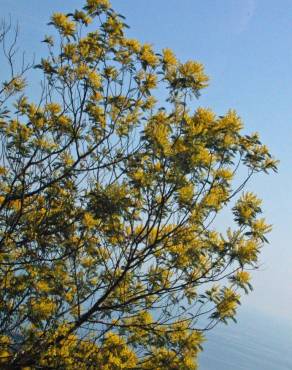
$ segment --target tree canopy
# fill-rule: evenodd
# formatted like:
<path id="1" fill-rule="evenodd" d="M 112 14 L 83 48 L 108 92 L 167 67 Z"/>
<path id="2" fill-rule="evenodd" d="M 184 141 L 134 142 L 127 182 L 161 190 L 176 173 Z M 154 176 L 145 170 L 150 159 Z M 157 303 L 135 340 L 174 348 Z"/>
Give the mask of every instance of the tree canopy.
<path id="1" fill-rule="evenodd" d="M 10 69 L 0 91 L 0 286 L 0 361 L 2 369 L 98 369 L 197 370 L 197 356 L 204 340 L 204 333 L 219 322 L 234 319 L 241 294 L 251 289 L 249 270 L 256 267 L 260 251 L 270 227 L 261 216 L 261 202 L 253 193 L 241 191 L 253 174 L 276 169 L 276 163 L 260 140 L 258 134 L 244 135 L 241 118 L 232 110 L 219 117 L 209 109 L 195 106 L 195 99 L 209 82 L 203 66 L 195 61 L 180 62 L 169 48 L 157 54 L 152 46 L 126 37 L 124 17 L 114 11 L 107 0 L 87 0 L 84 7 L 69 14 L 55 13 L 51 18 L 52 34 L 44 39 L 49 51 L 35 66 L 24 64 L 17 69 L 15 40 L 11 40 L 9 26 L 3 22 L 1 37 L 5 58 Z M 223 233 L 216 228 L 216 217 L 229 204 L 235 222 Z M 36 102 L 29 96 L 28 73 L 40 73 L 42 80 L 39 98 Z"/>

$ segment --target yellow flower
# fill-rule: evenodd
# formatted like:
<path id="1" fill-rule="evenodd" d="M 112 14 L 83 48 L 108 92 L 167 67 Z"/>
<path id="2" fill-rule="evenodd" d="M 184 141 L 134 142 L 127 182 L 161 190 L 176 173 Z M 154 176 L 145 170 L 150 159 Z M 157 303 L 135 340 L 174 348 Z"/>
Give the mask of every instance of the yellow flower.
<path id="1" fill-rule="evenodd" d="M 69 58 L 72 58 L 76 51 L 76 45 L 69 43 L 64 46 L 64 55 Z"/>
<path id="2" fill-rule="evenodd" d="M 192 198 L 194 194 L 194 190 L 192 184 L 189 184 L 183 187 L 178 190 L 179 200 L 180 202 L 185 204 L 191 202 Z"/>
<path id="3" fill-rule="evenodd" d="M 43 138 L 39 138 L 39 139 L 34 140 L 35 145 L 41 148 L 41 149 L 48 150 L 52 149 L 57 146 L 51 142 L 48 141 Z"/>
<path id="4" fill-rule="evenodd" d="M 55 115 L 61 112 L 61 106 L 57 103 L 50 103 L 46 105 L 46 110 Z"/>
<path id="5" fill-rule="evenodd" d="M 91 14 L 100 9 L 108 9 L 111 5 L 109 1 L 107 0 L 87 0 L 87 6 L 89 13 L 90 14 Z"/>
<path id="6" fill-rule="evenodd" d="M 228 129 L 232 131 L 230 132 L 238 132 L 244 127 L 240 118 L 234 110 L 229 110 L 225 116 L 221 118 L 218 122 L 220 129 Z"/>
<path id="7" fill-rule="evenodd" d="M 158 62 L 158 58 L 154 53 L 151 45 L 149 44 L 144 44 L 142 47 L 140 57 L 142 61 L 151 66 L 154 67 L 156 66 Z"/>
<path id="8" fill-rule="evenodd" d="M 38 299 L 34 298 L 31 300 L 31 304 L 33 312 L 35 316 L 41 318 L 39 319 L 44 319 L 46 318 L 53 313 L 56 308 L 56 305 L 51 299 L 47 298 L 43 298 L 36 300 Z"/>
<path id="9" fill-rule="evenodd" d="M 73 165 L 75 161 L 71 154 L 67 152 L 63 152 L 61 157 L 63 161 L 66 166 L 71 166 Z"/>
<path id="10" fill-rule="evenodd" d="M 227 181 L 230 181 L 233 177 L 233 173 L 230 169 L 226 168 L 220 168 L 222 169 L 218 169 L 215 173 L 215 176 L 219 178 L 221 178 Z"/>
<path id="11" fill-rule="evenodd" d="M 116 78 L 118 76 L 118 72 L 116 68 L 112 66 L 108 67 L 107 66 L 104 70 L 104 74 L 105 74 L 107 78 L 112 79 Z"/>
<path id="12" fill-rule="evenodd" d="M 85 78 L 89 72 L 89 68 L 87 64 L 83 63 L 80 63 L 76 69 L 76 71 L 77 77 L 81 79 L 81 78 Z"/>
<path id="13" fill-rule="evenodd" d="M 62 13 L 54 13 L 51 19 L 53 23 L 60 32 L 65 36 L 71 36 L 74 34 L 75 30 L 75 26 L 74 22 L 70 21 L 66 15 Z"/>
<path id="14" fill-rule="evenodd" d="M 92 71 L 88 73 L 88 79 L 90 83 L 93 88 L 99 88 L 101 85 L 101 79 L 100 75 L 96 72 L 94 71 Z"/>
<path id="15" fill-rule="evenodd" d="M 240 296 L 231 289 L 230 288 L 226 288 L 223 295 L 222 300 L 217 304 L 217 308 L 219 316 L 221 319 L 226 317 L 230 317 L 234 316 L 235 312 L 236 309 L 239 303 L 238 303 Z"/>
<path id="16" fill-rule="evenodd" d="M 25 79 L 24 79 L 20 77 L 18 77 L 14 78 L 11 82 L 11 86 L 12 88 L 15 92 L 19 92 L 21 91 L 25 88 L 26 84 L 26 83 Z"/>
<path id="17" fill-rule="evenodd" d="M 0 349 L 0 364 L 2 364 L 6 363 L 10 360 L 12 355 L 11 354 L 8 350 L 4 349 Z"/>
<path id="18" fill-rule="evenodd" d="M 248 263 L 257 261 L 259 248 L 257 244 L 254 240 L 249 240 L 245 242 L 241 242 L 237 248 L 237 254 L 239 259 L 241 263 Z"/>
<path id="19" fill-rule="evenodd" d="M 7 170 L 5 167 L 1 166 L 0 167 L 0 175 L 6 175 L 8 171 Z"/>
<path id="20" fill-rule="evenodd" d="M 157 83 L 157 76 L 153 74 L 147 74 L 146 77 L 144 84 L 147 89 L 152 89 L 156 87 Z"/>
<path id="21" fill-rule="evenodd" d="M 235 280 L 242 284 L 247 284 L 250 280 L 250 274 L 246 271 L 238 271 L 235 276 Z"/>
<path id="22" fill-rule="evenodd" d="M 22 202 L 19 200 L 12 200 L 9 204 L 11 207 L 12 208 L 16 211 L 20 211 L 20 210 L 22 206 Z"/>
<path id="23" fill-rule="evenodd" d="M 94 263 L 94 259 L 88 256 L 86 257 L 85 257 L 81 259 L 81 263 L 83 267 L 87 268 L 91 267 Z"/>
<path id="24" fill-rule="evenodd" d="M 46 281 L 42 280 L 40 282 L 39 280 L 36 284 L 36 289 L 43 292 L 49 292 L 50 290 L 49 284 Z"/>
<path id="25" fill-rule="evenodd" d="M 103 96 L 99 91 L 96 91 L 95 93 L 94 91 L 90 98 L 94 101 L 98 101 L 102 100 Z"/>
<path id="26" fill-rule="evenodd" d="M 58 118 L 58 122 L 60 125 L 61 126 L 65 128 L 69 126 L 70 126 L 71 121 L 69 117 L 62 115 L 62 116 Z"/>
<path id="27" fill-rule="evenodd" d="M 92 227 L 96 226 L 97 222 L 90 213 L 88 213 L 88 212 L 84 214 L 83 219 L 83 225 L 89 229 L 94 228 Z"/>
<path id="28" fill-rule="evenodd" d="M 80 11 L 76 10 L 74 14 L 74 19 L 77 21 L 81 22 L 86 25 L 90 24 L 92 21 L 92 20 L 87 14 L 82 11 Z"/>
<path id="29" fill-rule="evenodd" d="M 95 105 L 91 105 L 93 106 L 88 107 L 88 111 L 91 117 L 103 128 L 105 127 L 106 123 L 106 118 L 104 113 L 104 109 L 102 107 Z"/>
<path id="30" fill-rule="evenodd" d="M 7 82 L 3 83 L 4 87 L 4 91 L 6 94 L 10 94 L 15 93 L 22 91 L 25 87 L 26 86 L 26 82 L 24 78 L 20 77 L 16 77 L 11 80 Z"/>
<path id="31" fill-rule="evenodd" d="M 1 335 L 0 338 L 0 364 L 2 364 L 7 363 L 11 356 L 11 354 L 9 351 L 9 347 L 8 347 L 11 342 L 10 338 L 6 335 Z"/>
<path id="32" fill-rule="evenodd" d="M 139 53 L 141 49 L 141 45 L 139 41 L 135 39 L 125 39 L 123 42 L 125 45 L 126 46 L 132 51 L 136 53 Z"/>
<path id="33" fill-rule="evenodd" d="M 175 66 L 177 64 L 177 60 L 172 50 L 167 48 L 165 49 L 163 49 L 163 62 L 168 66 Z"/>
<path id="34" fill-rule="evenodd" d="M 104 24 L 106 31 L 113 35 L 122 34 L 123 24 L 116 16 L 110 16 L 105 24 Z M 109 41 L 111 42 L 115 43 L 115 39 L 113 39 Z"/>
<path id="35" fill-rule="evenodd" d="M 143 106 L 145 109 L 149 110 L 153 108 L 154 108 L 155 105 L 157 101 L 156 101 L 155 97 L 151 96 L 147 98 L 144 103 Z"/>
<path id="36" fill-rule="evenodd" d="M 203 65 L 197 62 L 193 61 L 188 61 L 185 63 L 180 65 L 179 70 L 180 73 L 185 80 L 184 85 L 185 83 L 185 87 L 190 87 L 195 90 L 203 88 L 207 86 L 208 78 L 208 76 L 204 74 L 204 69 Z"/>

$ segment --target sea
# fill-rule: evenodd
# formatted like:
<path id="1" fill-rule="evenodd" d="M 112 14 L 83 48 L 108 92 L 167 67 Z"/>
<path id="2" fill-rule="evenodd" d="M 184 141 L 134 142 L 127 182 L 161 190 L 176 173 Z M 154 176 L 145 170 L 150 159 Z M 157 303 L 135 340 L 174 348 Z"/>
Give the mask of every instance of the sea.
<path id="1" fill-rule="evenodd" d="M 222 324 L 217 326 L 206 334 L 207 340 L 204 345 L 204 350 L 199 357 L 199 370 L 292 370 L 292 309 L 290 320 L 264 314 L 258 312 L 241 312 L 239 316 L 236 324 L 231 322 L 227 325 Z"/>

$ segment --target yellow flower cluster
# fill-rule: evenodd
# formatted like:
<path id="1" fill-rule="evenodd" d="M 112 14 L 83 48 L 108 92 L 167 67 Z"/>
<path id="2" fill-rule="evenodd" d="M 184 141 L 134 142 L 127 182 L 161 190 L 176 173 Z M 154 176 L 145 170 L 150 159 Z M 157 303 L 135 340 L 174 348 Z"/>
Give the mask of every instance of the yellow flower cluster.
<path id="1" fill-rule="evenodd" d="M 61 112 L 62 108 L 61 107 L 58 103 L 48 103 L 45 107 L 46 110 L 52 114 L 55 115 Z"/>
<path id="2" fill-rule="evenodd" d="M 219 119 L 218 124 L 218 128 L 222 130 L 227 129 L 232 133 L 237 133 L 244 127 L 240 118 L 234 110 L 229 110 L 226 115 Z"/>
<path id="3" fill-rule="evenodd" d="M 241 284 L 246 284 L 250 281 L 251 277 L 249 273 L 250 272 L 244 271 L 238 271 L 235 275 L 235 280 L 237 281 Z"/>
<path id="4" fill-rule="evenodd" d="M 208 80 L 208 78 L 204 73 L 204 66 L 200 63 L 193 61 L 188 61 L 185 63 L 180 65 L 179 70 L 179 71 L 183 77 L 197 81 L 197 83 L 201 85 L 205 85 Z"/>
<path id="5" fill-rule="evenodd" d="M 7 174 L 8 172 L 7 168 L 6 168 L 2 166 L 0 166 L 0 175 L 2 176 Z"/>
<path id="6" fill-rule="evenodd" d="M 100 87 L 101 85 L 101 78 L 99 74 L 95 71 L 93 70 L 89 72 L 87 76 L 89 82 L 92 87 L 92 88 L 96 89 Z"/>
<path id="7" fill-rule="evenodd" d="M 49 298 L 42 297 L 37 299 L 35 298 L 31 299 L 30 305 L 31 304 L 32 315 L 37 317 L 43 320 L 47 319 L 50 315 L 52 315 L 56 308 L 56 303 L 55 303 Z"/>
<path id="8" fill-rule="evenodd" d="M 99 355 L 97 363 L 100 369 L 106 370 L 119 369 L 129 369 L 137 367 L 137 358 L 134 352 L 128 347 L 123 339 L 112 331 L 105 335 L 105 339 L 99 353 Z"/>
<path id="9" fill-rule="evenodd" d="M 91 229 L 95 227 L 97 223 L 97 220 L 93 218 L 92 214 L 87 212 L 86 212 L 83 217 L 83 224 L 86 228 Z"/>
<path id="10" fill-rule="evenodd" d="M 166 114 L 162 111 L 154 115 L 148 123 L 145 129 L 145 131 L 148 137 L 162 149 L 167 153 L 170 149 L 170 142 L 169 138 L 170 130 L 170 126 L 169 126 Z"/>
<path id="11" fill-rule="evenodd" d="M 215 186 L 211 188 L 209 192 L 204 199 L 204 202 L 206 206 L 213 208 L 217 210 L 221 209 L 221 208 L 228 197 L 228 189 L 225 187 L 219 186 Z"/>
<path id="12" fill-rule="evenodd" d="M 82 57 L 86 59 L 88 61 L 95 60 L 99 59 L 103 52 L 102 48 L 99 45 L 97 41 L 98 37 L 98 31 L 97 31 L 89 33 L 86 37 L 81 38 L 78 44 L 78 51 Z"/>
<path id="13" fill-rule="evenodd" d="M 158 57 L 154 54 L 152 46 L 149 44 L 144 44 L 141 49 L 140 56 L 141 60 L 151 67 L 155 67 L 158 63 Z"/>
<path id="14" fill-rule="evenodd" d="M 101 10 L 105 10 L 108 9 L 111 5 L 109 1 L 110 0 L 87 0 L 87 7 L 90 15 L 91 14 L 92 14 L 98 10 L 103 9 Z"/>
<path id="15" fill-rule="evenodd" d="M 105 27 L 111 34 L 112 35 L 121 35 L 122 33 L 123 27 L 123 23 L 115 16 L 110 16 L 108 19 L 107 24 L 106 22 Z"/>
<path id="16" fill-rule="evenodd" d="M 252 219 L 255 218 L 256 215 L 261 212 L 261 200 L 256 197 L 253 193 L 249 192 L 247 192 L 242 195 L 233 209 L 235 215 L 239 223 L 246 224 Z"/>
<path id="17" fill-rule="evenodd" d="M 82 11 L 80 11 L 76 10 L 74 14 L 74 18 L 76 22 L 77 21 L 81 22 L 86 25 L 89 25 L 92 21 L 91 17 L 87 15 L 87 14 Z"/>
<path id="18" fill-rule="evenodd" d="M 1 343 L 0 345 L 2 348 L 0 348 L 0 364 L 4 364 L 8 362 L 11 358 L 12 354 L 11 353 L 8 349 L 9 348 L 2 347 Z"/>
<path id="19" fill-rule="evenodd" d="M 246 241 L 240 241 L 238 245 L 236 246 L 236 250 L 238 257 L 239 261 L 243 264 L 251 263 L 252 262 L 256 262 L 258 257 L 259 247 L 258 243 L 254 240 L 248 240 Z"/>
<path id="20" fill-rule="evenodd" d="M 106 119 L 105 115 L 104 110 L 101 106 L 93 105 L 93 104 L 88 106 L 88 112 L 90 115 L 95 121 L 97 123 L 103 128 L 105 128 L 106 123 Z"/>
<path id="21" fill-rule="evenodd" d="M 24 78 L 19 76 L 18 77 L 14 77 L 13 79 L 6 83 L 4 83 L 4 91 L 7 95 L 14 94 L 20 92 L 25 88 L 26 84 L 26 82 Z"/>
<path id="22" fill-rule="evenodd" d="M 146 89 L 152 89 L 156 87 L 157 85 L 157 76 L 154 74 L 153 74 L 150 73 L 146 75 L 146 78 L 144 82 L 144 85 Z"/>
<path id="23" fill-rule="evenodd" d="M 58 118 L 57 123 L 59 124 L 62 129 L 67 129 L 69 128 L 71 124 L 71 119 L 67 116 L 63 115 L 59 117 Z"/>
<path id="24" fill-rule="evenodd" d="M 221 319 L 223 319 L 234 316 L 236 309 L 237 308 L 239 303 L 240 295 L 230 288 L 225 288 L 223 294 L 223 295 L 220 301 L 217 305 L 217 311 L 220 318 Z"/>
<path id="25" fill-rule="evenodd" d="M 167 67 L 176 66 L 177 64 L 177 59 L 172 50 L 167 48 L 165 49 L 163 49 L 163 62 Z"/>
<path id="26" fill-rule="evenodd" d="M 179 198 L 179 202 L 182 204 L 190 204 L 190 203 L 192 200 L 194 193 L 194 189 L 192 184 L 188 184 L 188 185 L 181 187 L 178 191 Z"/>
<path id="27" fill-rule="evenodd" d="M 69 19 L 65 14 L 61 13 L 54 13 L 52 16 L 52 21 L 53 23 L 61 33 L 65 36 L 72 36 L 75 32 L 75 24 L 74 22 L 69 20 Z"/>
<path id="28" fill-rule="evenodd" d="M 135 39 L 123 39 L 121 43 L 123 45 L 129 48 L 129 50 L 130 50 L 135 53 L 139 53 L 141 49 L 141 45 L 139 41 Z"/>

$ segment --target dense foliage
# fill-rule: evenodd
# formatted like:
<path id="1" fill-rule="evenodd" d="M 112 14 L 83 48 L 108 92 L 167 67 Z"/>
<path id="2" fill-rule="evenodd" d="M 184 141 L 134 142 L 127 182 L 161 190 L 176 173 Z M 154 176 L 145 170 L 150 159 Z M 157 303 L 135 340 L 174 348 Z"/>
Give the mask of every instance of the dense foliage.
<path id="1" fill-rule="evenodd" d="M 261 217 L 261 201 L 250 192 L 239 194 L 248 179 L 257 172 L 275 170 L 276 163 L 256 134 L 242 135 L 242 121 L 233 110 L 218 118 L 209 108 L 194 108 L 194 100 L 207 85 L 208 79 L 201 64 L 193 61 L 180 62 L 169 48 L 156 55 L 151 46 L 125 36 L 124 18 L 114 12 L 107 0 L 87 0 L 85 7 L 70 14 L 55 13 L 52 17 L 53 35 L 45 37 L 50 52 L 33 70 L 43 74 L 42 91 L 37 102 L 32 101 L 26 89 L 25 74 L 33 72 L 25 65 L 17 71 L 12 67 L 15 60 L 15 43 L 7 48 L 8 29 L 3 24 L 1 39 L 12 75 L 1 85 L 0 104 L 1 165 L 0 170 L 0 360 L 2 369 L 174 369 L 197 369 L 197 355 L 204 339 L 203 332 L 219 322 L 234 318 L 242 290 L 246 292 L 251 288 L 249 270 L 256 266 L 260 249 L 270 228 Z M 235 222 L 224 234 L 217 231 L 214 222 L 219 212 L 230 202 Z M 246 176 L 235 188 L 232 181 L 239 168 Z"/>

